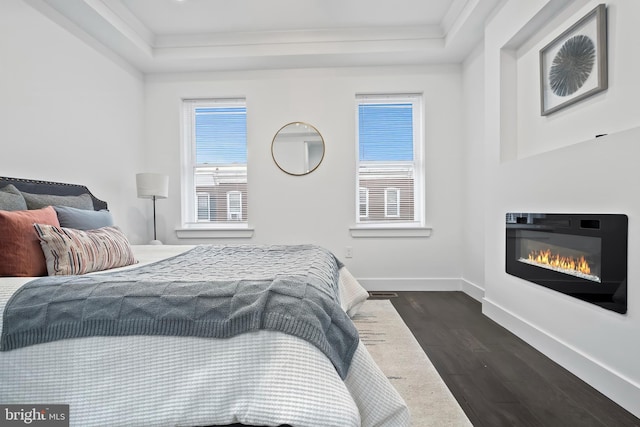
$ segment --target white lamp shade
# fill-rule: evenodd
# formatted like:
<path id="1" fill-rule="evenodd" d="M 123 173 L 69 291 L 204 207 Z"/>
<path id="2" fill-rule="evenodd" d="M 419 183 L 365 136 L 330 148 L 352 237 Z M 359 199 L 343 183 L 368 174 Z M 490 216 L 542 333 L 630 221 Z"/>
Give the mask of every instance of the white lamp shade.
<path id="1" fill-rule="evenodd" d="M 139 198 L 154 198 L 159 199 L 168 197 L 169 178 L 167 175 L 152 173 L 140 173 L 136 174 L 137 194 Z"/>

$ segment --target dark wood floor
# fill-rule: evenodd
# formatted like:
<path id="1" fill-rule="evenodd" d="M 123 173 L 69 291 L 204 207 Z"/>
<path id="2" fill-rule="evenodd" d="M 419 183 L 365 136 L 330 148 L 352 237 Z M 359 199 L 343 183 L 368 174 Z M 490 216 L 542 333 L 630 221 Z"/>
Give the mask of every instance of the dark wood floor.
<path id="1" fill-rule="evenodd" d="M 640 426 L 640 420 L 481 313 L 481 304 L 462 292 L 399 292 L 397 298 L 391 298 L 392 303 L 412 332 L 475 427 L 523 426 L 558 427 L 586 427 L 590 426 L 611 427 Z"/>

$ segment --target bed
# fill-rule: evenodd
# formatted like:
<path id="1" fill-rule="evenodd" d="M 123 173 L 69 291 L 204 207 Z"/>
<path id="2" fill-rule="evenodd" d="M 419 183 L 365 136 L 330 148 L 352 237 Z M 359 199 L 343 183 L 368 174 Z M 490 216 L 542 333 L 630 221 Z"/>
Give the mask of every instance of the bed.
<path id="1" fill-rule="evenodd" d="M 409 413 L 405 403 L 360 342 L 350 320 L 368 294 L 333 254 L 315 245 L 231 245 L 165 246 L 129 245 L 107 210 L 107 204 L 93 196 L 86 186 L 0 177 L 0 256 L 16 255 L 0 266 L 0 338 L 0 404 L 68 404 L 70 426 L 229 426 L 409 426 Z M 7 250 L 16 238 L 16 231 L 5 223 L 19 215 L 30 233 L 26 249 Z M 178 320 L 175 313 L 195 310 L 213 317 L 195 327 L 190 320 Z M 21 264 L 36 248 L 40 244 L 40 265 Z M 108 318 L 115 327 L 94 323 L 87 327 L 90 316 Z M 109 302 L 118 299 L 121 308 L 108 311 Z M 132 310 L 122 308 L 127 298 L 136 301 Z M 95 247 L 111 245 L 107 255 Z M 219 303 L 200 310 L 210 299 Z M 61 256 L 74 247 L 74 256 Z M 304 291 L 294 291 L 302 280 Z M 207 298 L 195 298 L 193 289 Z M 119 293 L 128 288 L 126 299 Z M 133 329 L 121 325 L 137 324 Z M 5 271 L 12 265 L 17 271 Z"/>

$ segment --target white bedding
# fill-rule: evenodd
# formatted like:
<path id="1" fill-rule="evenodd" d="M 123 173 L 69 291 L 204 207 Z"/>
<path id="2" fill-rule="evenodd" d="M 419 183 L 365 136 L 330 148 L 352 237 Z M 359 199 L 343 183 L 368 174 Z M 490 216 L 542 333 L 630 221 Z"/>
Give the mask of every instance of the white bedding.
<path id="1" fill-rule="evenodd" d="M 261 331 L 247 333 L 228 339 L 144 336 L 79 338 L 40 344 L 0 353 L 0 404 L 70 404 L 70 425 L 85 426 L 163 426 L 224 425 L 238 422 L 249 425 L 270 426 L 289 424 L 295 427 L 409 426 L 409 415 L 405 403 L 375 363 L 361 342 L 358 346 L 346 379 L 342 381 L 330 361 L 317 349 L 306 341 L 279 332 Z M 347 312 L 353 315 L 367 293 L 344 267 L 340 273 L 341 303 Z M 136 257 L 143 264 L 183 252 L 192 246 L 133 246 Z M 30 278 L 0 278 L 0 314 L 11 294 Z"/>

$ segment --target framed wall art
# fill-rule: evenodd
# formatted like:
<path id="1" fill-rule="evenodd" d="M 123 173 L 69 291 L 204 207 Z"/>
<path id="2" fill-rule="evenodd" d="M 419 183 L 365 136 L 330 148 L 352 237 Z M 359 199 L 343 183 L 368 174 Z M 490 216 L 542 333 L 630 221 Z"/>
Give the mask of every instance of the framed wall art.
<path id="1" fill-rule="evenodd" d="M 608 88 L 607 63 L 607 33 L 606 4 L 600 4 L 581 19 L 540 50 L 540 71 L 541 115 L 546 116 L 604 90 Z"/>

